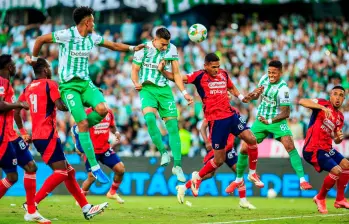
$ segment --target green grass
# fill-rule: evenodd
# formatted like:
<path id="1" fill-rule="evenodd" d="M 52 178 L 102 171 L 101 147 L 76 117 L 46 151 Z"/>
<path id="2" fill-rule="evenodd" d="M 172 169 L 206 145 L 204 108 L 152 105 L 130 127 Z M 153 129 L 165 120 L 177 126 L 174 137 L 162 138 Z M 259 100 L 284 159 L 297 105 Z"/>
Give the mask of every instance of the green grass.
<path id="1" fill-rule="evenodd" d="M 112 223 L 163 223 L 167 224 L 174 223 L 198 223 L 221 222 L 233 223 L 238 220 L 251 220 L 269 218 L 296 216 L 316 216 L 306 218 L 286 219 L 252 222 L 255 223 L 264 223 L 268 224 L 273 223 L 304 223 L 308 224 L 341 223 L 349 223 L 349 210 L 338 210 L 333 207 L 333 199 L 327 200 L 329 214 L 346 214 L 342 216 L 320 216 L 312 199 L 301 199 L 279 198 L 277 199 L 253 198 L 248 199 L 257 207 L 257 210 L 245 210 L 238 208 L 238 198 L 228 197 L 202 197 L 198 198 L 186 197 L 192 204 L 192 208 L 184 204 L 182 205 L 177 203 L 176 197 L 123 197 L 126 203 L 122 205 L 118 204 L 114 201 L 101 196 L 88 196 L 89 203 L 100 203 L 106 201 L 110 203 L 109 208 L 102 214 L 95 217 L 90 221 L 85 220 L 82 215 L 81 210 L 70 196 L 53 196 L 45 199 L 39 206 L 40 213 L 47 218 L 51 219 L 52 223 L 101 223 L 105 224 Z M 5 197 L 0 200 L 0 223 L 25 223 L 23 218 L 24 212 L 21 207 L 25 197 Z"/>

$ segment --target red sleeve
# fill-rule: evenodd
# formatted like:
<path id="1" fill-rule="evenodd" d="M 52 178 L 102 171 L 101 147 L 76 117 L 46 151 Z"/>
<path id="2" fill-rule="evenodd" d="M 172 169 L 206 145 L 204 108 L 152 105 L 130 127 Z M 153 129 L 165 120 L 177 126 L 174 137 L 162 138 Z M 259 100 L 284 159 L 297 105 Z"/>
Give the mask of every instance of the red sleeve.
<path id="1" fill-rule="evenodd" d="M 115 121 L 114 114 L 112 110 L 109 110 L 109 112 L 111 116 L 110 126 L 114 127 L 115 125 Z"/>
<path id="2" fill-rule="evenodd" d="M 329 104 L 330 103 L 326 100 L 321 98 L 318 98 L 316 99 L 318 104 L 325 106 L 328 106 Z"/>
<path id="3" fill-rule="evenodd" d="M 0 77 L 0 97 L 5 97 L 9 84 L 8 85 L 8 80 L 5 79 Z"/>
<path id="4" fill-rule="evenodd" d="M 49 86 L 50 90 L 50 97 L 53 102 L 54 102 L 60 98 L 61 98 L 60 95 L 58 88 L 57 82 L 56 84 L 54 81 L 48 81 Z"/>
<path id="5" fill-rule="evenodd" d="M 340 130 L 342 130 L 342 129 L 344 125 L 344 117 L 342 113 L 340 113 L 340 123 L 337 128 Z"/>
<path id="6" fill-rule="evenodd" d="M 19 95 L 18 101 L 23 102 L 25 102 L 26 101 L 25 96 L 25 88 L 23 92 L 20 96 Z"/>
<path id="7" fill-rule="evenodd" d="M 202 71 L 198 71 L 194 72 L 190 74 L 186 75 L 188 79 L 187 83 L 193 83 L 195 82 L 197 77 L 204 72 Z"/>
<path id="8" fill-rule="evenodd" d="M 233 88 L 233 84 L 227 72 L 224 71 L 226 75 L 227 81 L 227 88 L 229 89 Z"/>

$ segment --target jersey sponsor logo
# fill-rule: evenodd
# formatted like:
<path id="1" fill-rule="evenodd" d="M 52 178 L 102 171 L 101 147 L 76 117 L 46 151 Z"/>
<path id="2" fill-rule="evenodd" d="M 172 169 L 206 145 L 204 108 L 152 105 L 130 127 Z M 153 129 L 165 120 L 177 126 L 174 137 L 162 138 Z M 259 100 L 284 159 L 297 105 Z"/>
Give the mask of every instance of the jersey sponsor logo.
<path id="1" fill-rule="evenodd" d="M 108 130 L 95 130 L 94 133 L 95 135 L 104 134 L 108 133 L 110 131 Z"/>
<path id="2" fill-rule="evenodd" d="M 332 131 L 334 130 L 335 126 L 332 121 L 326 118 L 325 118 L 323 122 L 323 126 L 324 125 L 329 129 Z"/>
<path id="3" fill-rule="evenodd" d="M 263 96 L 263 100 L 267 103 L 273 105 L 271 106 L 275 106 L 276 105 L 276 101 L 272 100 L 270 100 L 267 96 Z"/>
<path id="4" fill-rule="evenodd" d="M 226 82 L 222 81 L 220 82 L 210 82 L 208 85 L 208 86 L 210 89 L 217 88 L 226 88 L 227 84 L 226 86 Z"/>
<path id="5" fill-rule="evenodd" d="M 83 57 L 88 58 L 90 53 L 89 51 L 75 50 L 71 50 L 70 52 L 70 56 L 73 57 Z"/>
<path id="6" fill-rule="evenodd" d="M 144 62 L 143 65 L 144 68 L 153 69 L 157 69 L 158 68 L 158 64 L 154 63 L 150 63 Z"/>
<path id="7" fill-rule="evenodd" d="M 281 105 L 282 104 L 286 104 L 290 103 L 290 100 L 288 99 L 284 99 L 280 100 Z"/>
<path id="8" fill-rule="evenodd" d="M 0 94 L 4 94 L 5 90 L 5 89 L 2 85 L 0 88 Z"/>
<path id="9" fill-rule="evenodd" d="M 95 130 L 108 129 L 110 125 L 109 122 L 104 122 L 97 124 L 94 126 L 93 127 Z"/>
<path id="10" fill-rule="evenodd" d="M 67 97 L 68 101 L 69 100 L 73 99 L 74 95 L 72 94 L 68 94 Z"/>
<path id="11" fill-rule="evenodd" d="M 32 88 L 37 86 L 42 82 L 38 82 L 30 84 L 29 88 L 31 89 Z"/>

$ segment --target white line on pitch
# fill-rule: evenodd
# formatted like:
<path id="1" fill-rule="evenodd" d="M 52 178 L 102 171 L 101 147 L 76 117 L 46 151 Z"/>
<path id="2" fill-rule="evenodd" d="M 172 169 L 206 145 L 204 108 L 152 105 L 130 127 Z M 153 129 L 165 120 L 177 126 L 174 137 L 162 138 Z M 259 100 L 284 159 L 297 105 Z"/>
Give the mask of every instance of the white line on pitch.
<path id="1" fill-rule="evenodd" d="M 239 220 L 223 222 L 219 222 L 201 223 L 202 224 L 222 224 L 239 223 L 245 223 L 261 221 L 279 220 L 291 219 L 308 218 L 321 217 L 323 218 L 337 216 L 345 216 L 349 215 L 349 213 L 344 213 L 342 214 L 337 214 L 319 215 L 313 215 L 295 216 L 278 217 L 272 218 L 255 219 L 247 220 Z"/>

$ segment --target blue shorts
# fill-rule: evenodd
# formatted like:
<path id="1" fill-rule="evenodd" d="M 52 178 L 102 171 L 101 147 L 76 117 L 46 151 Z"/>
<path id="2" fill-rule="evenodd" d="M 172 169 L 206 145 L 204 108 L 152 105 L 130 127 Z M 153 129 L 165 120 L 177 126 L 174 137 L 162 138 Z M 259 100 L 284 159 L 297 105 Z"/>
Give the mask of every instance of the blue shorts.
<path id="1" fill-rule="evenodd" d="M 18 164 L 22 169 L 26 165 L 31 161 L 33 161 L 33 158 L 29 150 L 29 145 L 21 138 L 23 137 L 18 137 L 17 139 L 11 142 L 10 143 L 14 149 L 16 153 L 17 157 Z"/>
<path id="2" fill-rule="evenodd" d="M 6 174 L 9 173 L 17 172 L 17 158 L 15 150 L 10 142 L 2 142 L 1 144 L 0 142 L 0 147 L 4 149 L 6 148 L 6 150 L 4 154 L 0 160 L 0 166 Z"/>
<path id="3" fill-rule="evenodd" d="M 339 165 L 342 160 L 344 159 L 343 155 L 336 150 L 332 149 L 328 152 L 324 150 L 318 149 L 320 150 L 315 150 L 310 152 L 306 151 L 303 148 L 303 157 L 305 161 L 306 161 L 314 167 L 317 172 L 320 172 L 324 170 L 330 172 L 335 166 Z"/>
<path id="4" fill-rule="evenodd" d="M 108 149 L 105 153 L 98 154 L 94 154 L 96 155 L 96 160 L 101 162 L 103 164 L 107 166 L 111 169 L 113 169 L 114 166 L 120 162 L 121 162 L 120 158 L 117 155 L 112 149 Z M 91 167 L 85 155 L 85 167 L 87 171 L 87 172 L 91 172 Z"/>
<path id="5" fill-rule="evenodd" d="M 43 160 L 46 164 L 51 164 L 55 162 L 61 161 L 65 161 L 66 159 L 63 150 L 60 138 L 52 138 L 51 136 L 47 139 L 40 139 L 33 140 L 33 143 L 39 153 L 40 153 Z"/>
<path id="6" fill-rule="evenodd" d="M 238 159 L 238 155 L 235 149 L 233 148 L 229 150 L 226 150 L 226 157 L 225 162 L 227 166 L 231 168 L 236 164 Z M 203 163 L 205 164 L 214 157 L 214 152 L 212 149 L 204 158 L 204 159 Z"/>
<path id="7" fill-rule="evenodd" d="M 232 135 L 237 136 L 241 133 L 249 128 L 246 123 L 241 116 L 237 113 L 235 113 L 235 114 L 227 118 L 219 120 L 209 121 L 210 133 L 210 134 L 212 141 L 212 145 L 213 149 L 217 150 L 224 149 L 227 143 L 228 138 L 230 134 L 234 134 Z"/>

